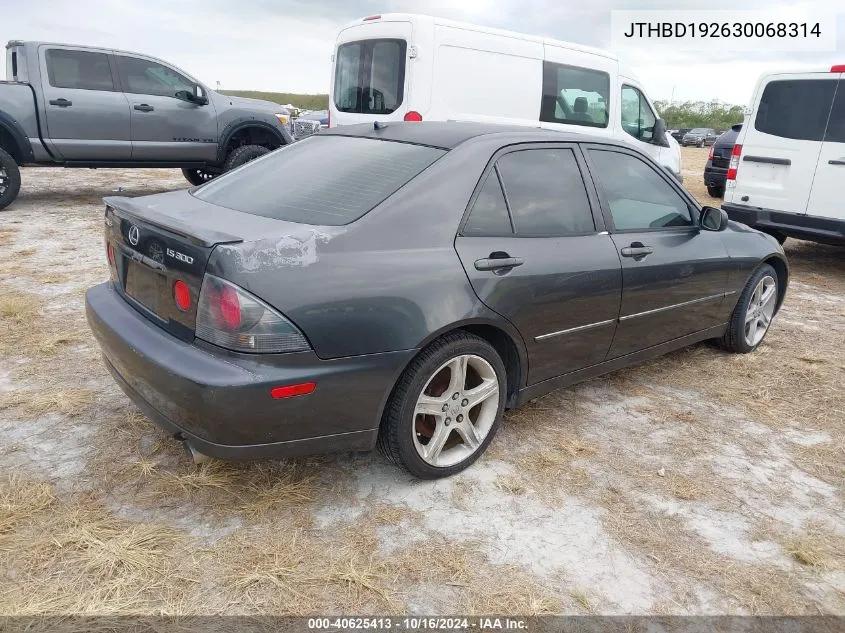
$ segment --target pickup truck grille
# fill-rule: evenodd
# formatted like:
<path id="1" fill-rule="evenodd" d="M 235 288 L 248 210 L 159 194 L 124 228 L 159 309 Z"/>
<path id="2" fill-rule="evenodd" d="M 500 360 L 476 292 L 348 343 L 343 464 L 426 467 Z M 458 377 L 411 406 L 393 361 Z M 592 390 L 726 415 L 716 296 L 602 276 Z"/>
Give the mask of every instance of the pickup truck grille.
<path id="1" fill-rule="evenodd" d="M 297 119 L 293 121 L 293 135 L 295 139 L 301 139 L 309 136 L 320 130 L 320 124 L 318 121 L 306 119 Z"/>

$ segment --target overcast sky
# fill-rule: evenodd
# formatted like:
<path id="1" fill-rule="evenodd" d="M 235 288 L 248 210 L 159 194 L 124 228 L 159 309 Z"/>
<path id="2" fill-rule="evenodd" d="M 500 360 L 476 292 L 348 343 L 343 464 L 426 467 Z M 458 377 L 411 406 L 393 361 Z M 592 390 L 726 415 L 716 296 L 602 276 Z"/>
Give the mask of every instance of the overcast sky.
<path id="1" fill-rule="evenodd" d="M 333 41 L 341 24 L 370 14 L 391 11 L 426 13 L 606 48 L 610 45 L 610 11 L 614 9 L 719 9 L 740 8 L 735 0 L 432 0 L 39 0 L 0 0 L 0 40 L 35 39 L 120 48 L 149 54 L 168 60 L 212 86 L 219 80 L 223 88 L 315 93 L 328 91 Z M 837 14 L 837 51 L 827 53 L 750 53 L 720 51 L 717 42 L 710 51 L 671 53 L 641 49 L 624 52 L 623 57 L 631 64 L 653 99 L 695 100 L 716 98 L 730 103 L 746 104 L 757 75 L 771 69 L 822 67 L 845 62 L 845 13 Z M 788 2 L 781 0 L 744 0 L 741 9 L 759 9 L 759 20 L 766 20 L 778 6 L 804 9 L 808 19 L 845 10 L 845 4 L 834 0 Z"/>

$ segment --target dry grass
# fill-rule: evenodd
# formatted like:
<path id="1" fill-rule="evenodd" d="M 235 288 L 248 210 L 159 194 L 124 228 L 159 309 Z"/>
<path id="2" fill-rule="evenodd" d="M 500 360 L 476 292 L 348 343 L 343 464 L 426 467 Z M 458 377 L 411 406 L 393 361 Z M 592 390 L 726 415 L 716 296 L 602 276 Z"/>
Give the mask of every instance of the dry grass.
<path id="1" fill-rule="evenodd" d="M 14 242 L 14 238 L 17 233 L 17 229 L 5 228 L 0 228 L 0 247 L 11 246 Z"/>
<path id="2" fill-rule="evenodd" d="M 13 327 L 29 323 L 40 314 L 41 306 L 41 300 L 35 295 L 9 290 L 4 287 L 0 293 L 0 324 L 3 328 L 1 332 L 8 332 L 7 336 L 11 335 Z"/>
<path id="3" fill-rule="evenodd" d="M 47 284 L 62 284 L 70 281 L 75 278 L 71 275 L 65 273 L 53 272 L 46 272 L 48 273 L 39 274 L 37 278 L 39 282 Z"/>
<path id="4" fill-rule="evenodd" d="M 33 417 L 54 413 L 70 417 L 75 417 L 83 414 L 96 399 L 94 392 L 81 388 L 69 388 L 55 391 L 25 391 L 21 390 L 5 392 L 0 395 L 0 411 L 7 409 L 21 409 L 26 416 Z"/>
<path id="5" fill-rule="evenodd" d="M 832 570 L 840 570 L 845 568 L 845 539 L 830 526 L 817 521 L 811 521 L 804 524 L 801 530 L 790 529 L 782 524 L 774 524 L 770 522 L 760 526 L 758 530 L 758 537 L 764 537 L 779 543 L 786 554 L 802 566 L 819 569 L 823 571 Z"/>
<path id="6" fill-rule="evenodd" d="M 9 473 L 0 486 L 0 535 L 7 534 L 20 523 L 31 518 L 52 504 L 55 500 L 51 487 L 47 483 L 33 482 L 28 480 L 16 473 Z"/>
<path id="7" fill-rule="evenodd" d="M 37 252 L 37 248 L 33 247 L 29 247 L 15 252 L 14 255 L 17 257 L 29 257 L 33 255 Z"/>

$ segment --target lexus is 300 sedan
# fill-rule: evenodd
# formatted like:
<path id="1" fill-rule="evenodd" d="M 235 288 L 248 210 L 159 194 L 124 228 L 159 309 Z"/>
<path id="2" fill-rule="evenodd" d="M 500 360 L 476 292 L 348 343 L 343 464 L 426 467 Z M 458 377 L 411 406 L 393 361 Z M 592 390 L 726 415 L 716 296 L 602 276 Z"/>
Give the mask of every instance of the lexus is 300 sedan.
<path id="1" fill-rule="evenodd" d="M 392 123 L 334 128 L 274 152 L 197 188 L 133 199 L 106 198 L 105 235 L 111 279 L 87 292 L 87 316 L 111 374 L 140 410 L 199 454 L 225 458 L 270 458 L 342 450 L 368 450 L 378 444 L 390 458 L 420 478 L 451 475 L 472 464 L 493 440 L 505 410 L 552 390 L 712 338 L 730 352 L 749 353 L 760 345 L 784 298 L 789 267 L 775 239 L 729 220 L 721 209 L 703 208 L 656 162 L 625 145 L 602 139 L 526 128 L 460 123 Z"/>

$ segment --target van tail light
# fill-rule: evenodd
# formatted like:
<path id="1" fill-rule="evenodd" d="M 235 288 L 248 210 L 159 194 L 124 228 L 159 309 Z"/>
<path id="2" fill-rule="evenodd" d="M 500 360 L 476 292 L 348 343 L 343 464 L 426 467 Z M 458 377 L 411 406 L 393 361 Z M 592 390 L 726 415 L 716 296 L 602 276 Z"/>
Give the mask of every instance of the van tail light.
<path id="1" fill-rule="evenodd" d="M 281 314 L 259 299 L 238 286 L 215 276 L 206 273 L 203 279 L 197 309 L 196 332 L 197 338 L 233 351 L 256 353 L 280 353 L 310 350 L 310 345 L 301 331 Z"/>
<path id="2" fill-rule="evenodd" d="M 708 160 L 710 160 L 712 161 L 714 157 L 714 152 L 715 146 L 713 145 L 711 145 L 708 156 Z"/>
<path id="3" fill-rule="evenodd" d="M 408 111 L 404 117 L 404 121 L 409 122 L 421 122 L 423 119 L 421 114 L 415 111 Z"/>
<path id="4" fill-rule="evenodd" d="M 736 178 L 742 149 L 742 145 L 736 143 L 733 148 L 726 177 L 726 187 L 736 187 Z"/>
<path id="5" fill-rule="evenodd" d="M 830 72 L 835 73 L 841 73 L 845 72 L 845 64 L 842 64 L 838 65 L 833 65 L 831 68 Z"/>

